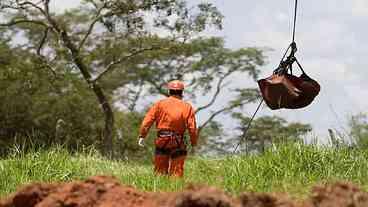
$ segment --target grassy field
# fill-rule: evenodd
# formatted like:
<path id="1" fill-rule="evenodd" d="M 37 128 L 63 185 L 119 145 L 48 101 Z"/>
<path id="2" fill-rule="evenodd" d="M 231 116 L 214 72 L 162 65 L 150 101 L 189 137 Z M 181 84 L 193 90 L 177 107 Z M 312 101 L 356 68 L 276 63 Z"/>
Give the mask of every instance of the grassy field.
<path id="1" fill-rule="evenodd" d="M 176 180 L 152 176 L 152 165 L 121 161 L 110 161 L 103 158 L 93 151 L 91 152 L 72 155 L 59 147 L 51 150 L 23 153 L 16 149 L 10 156 L 0 161 L 0 197 L 16 190 L 19 185 L 39 181 L 51 182 L 56 181 L 67 181 L 75 179 L 81 179 L 95 175 L 113 175 L 120 179 L 122 183 L 135 186 L 141 190 L 152 191 L 177 191 L 182 189 L 190 183 L 213 185 L 235 194 L 240 192 L 247 191 L 270 192 L 270 191 L 285 192 L 298 197 L 306 195 L 312 186 L 318 183 L 333 182 L 337 180 L 350 181 L 360 185 L 365 189 L 368 189 L 368 151 L 353 149 L 344 149 L 336 150 L 313 146 L 293 145 L 285 145 L 259 156 L 235 156 L 216 159 L 195 157 L 189 159 L 186 165 L 185 180 Z"/>

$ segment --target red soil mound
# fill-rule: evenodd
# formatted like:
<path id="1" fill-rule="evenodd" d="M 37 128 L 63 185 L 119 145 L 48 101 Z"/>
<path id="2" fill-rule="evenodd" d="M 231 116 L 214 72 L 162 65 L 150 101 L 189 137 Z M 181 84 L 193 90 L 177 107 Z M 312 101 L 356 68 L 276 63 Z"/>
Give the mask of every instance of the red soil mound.
<path id="1" fill-rule="evenodd" d="M 277 195 L 261 193 L 243 193 L 237 198 L 232 197 L 217 189 L 210 187 L 201 187 L 191 186 L 182 192 L 174 193 L 157 193 L 141 192 L 136 190 L 132 187 L 120 185 L 118 181 L 112 177 L 96 176 L 83 181 L 57 184 L 33 184 L 24 187 L 17 192 L 0 202 L 0 207 L 172 207 L 275 207 L 368 207 L 368 194 L 351 184 L 343 183 L 339 183 L 332 185 L 320 186 L 313 188 L 311 197 L 304 201 L 298 202 L 290 200 L 284 195 Z"/>

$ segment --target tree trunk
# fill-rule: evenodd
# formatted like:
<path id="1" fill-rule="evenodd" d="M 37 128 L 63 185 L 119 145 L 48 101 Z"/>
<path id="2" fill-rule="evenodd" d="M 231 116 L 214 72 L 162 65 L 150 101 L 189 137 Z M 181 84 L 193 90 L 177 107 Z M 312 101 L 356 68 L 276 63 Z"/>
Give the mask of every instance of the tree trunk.
<path id="1" fill-rule="evenodd" d="M 265 151 L 265 141 L 263 137 L 261 140 L 261 153 L 263 154 Z"/>
<path id="2" fill-rule="evenodd" d="M 66 47 L 70 50 L 72 58 L 74 63 L 80 71 L 82 75 L 87 82 L 92 88 L 101 106 L 105 116 L 105 124 L 103 136 L 103 154 L 111 158 L 113 157 L 113 137 L 114 115 L 111 106 L 107 98 L 102 89 L 97 82 L 92 82 L 91 79 L 92 78 L 87 65 L 86 65 L 81 57 L 77 48 L 72 42 L 66 31 L 60 31 L 60 35 Z"/>
<path id="3" fill-rule="evenodd" d="M 113 158 L 113 133 L 114 119 L 114 115 L 111 107 L 106 97 L 101 88 L 97 83 L 93 83 L 92 85 L 94 93 L 95 93 L 102 108 L 105 116 L 105 124 L 103 136 L 103 144 L 104 154 L 111 158 Z"/>

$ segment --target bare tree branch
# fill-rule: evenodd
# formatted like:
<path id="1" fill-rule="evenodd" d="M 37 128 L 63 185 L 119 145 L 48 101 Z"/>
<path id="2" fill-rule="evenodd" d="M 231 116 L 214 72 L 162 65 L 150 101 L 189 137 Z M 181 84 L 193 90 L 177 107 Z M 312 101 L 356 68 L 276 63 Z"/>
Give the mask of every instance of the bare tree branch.
<path id="1" fill-rule="evenodd" d="M 197 108 L 199 109 L 196 110 L 196 114 L 203 110 L 212 106 L 215 102 L 223 87 L 223 84 L 224 80 L 234 72 L 236 71 L 230 70 L 220 78 L 217 84 L 215 93 L 210 101 L 210 102 L 203 106 Z"/>
<path id="2" fill-rule="evenodd" d="M 17 0 L 17 5 L 19 5 L 20 9 L 25 9 L 25 7 L 23 7 L 28 5 L 39 11 L 44 15 L 46 16 L 45 10 L 44 10 L 36 4 L 30 1 L 20 2 L 18 1 L 20 0 Z"/>
<path id="3" fill-rule="evenodd" d="M 106 69 L 102 72 L 94 79 L 93 78 L 92 82 L 96 82 L 100 79 L 107 73 L 112 70 L 113 70 L 114 66 L 115 66 L 124 62 L 137 55 L 142 53 L 146 51 L 150 51 L 155 49 L 159 49 L 156 47 L 149 47 L 151 48 L 146 48 L 135 51 L 130 54 L 120 58 L 118 60 L 114 61 L 107 65 Z"/>
<path id="4" fill-rule="evenodd" d="M 91 24 L 90 24 L 88 29 L 86 33 L 83 38 L 78 47 L 78 51 L 80 51 L 83 46 L 90 35 L 91 34 L 96 23 L 104 17 L 106 15 L 101 15 L 102 10 L 107 7 L 105 2 L 104 5 L 99 8 L 96 15 Z M 96 4 L 95 6 L 97 6 Z"/>
<path id="5" fill-rule="evenodd" d="M 0 5 L 0 9 L 8 9 L 19 10 L 20 8 L 15 6 L 4 4 L 5 5 Z"/>
<path id="6" fill-rule="evenodd" d="M 40 56 L 42 56 L 41 52 L 42 48 L 45 43 L 48 36 L 48 35 L 50 28 L 46 28 L 44 32 L 43 36 L 37 49 L 37 54 Z"/>
<path id="7" fill-rule="evenodd" d="M 50 17 L 49 4 L 51 0 L 43 0 L 44 2 L 44 13 L 49 19 Z"/>
<path id="8" fill-rule="evenodd" d="M 43 64 L 43 67 L 41 68 L 45 68 L 47 69 L 53 74 L 54 78 L 57 78 L 57 75 L 55 69 L 53 69 L 53 68 L 43 56 L 40 56 L 39 59 Z"/>
<path id="9" fill-rule="evenodd" d="M 1 22 L 0 27 L 10 27 L 18 24 L 25 23 L 29 23 L 36 24 L 46 27 L 48 27 L 48 25 L 44 22 L 37 20 L 21 19 L 17 19 L 19 20 L 13 20 L 7 23 L 2 23 Z"/>
<path id="10" fill-rule="evenodd" d="M 57 33 L 58 33 L 60 38 L 63 39 L 63 32 L 59 26 L 59 24 L 51 17 L 49 8 L 49 4 L 51 0 L 43 0 L 44 2 L 44 8 L 43 13 L 45 16 L 47 20 L 51 26 L 53 30 Z M 64 34 L 64 39 L 65 37 L 65 32 Z"/>
<path id="11" fill-rule="evenodd" d="M 98 8 L 98 3 L 93 0 L 89 0 L 86 2 L 88 2 L 94 5 L 95 8 Z"/>
<path id="12" fill-rule="evenodd" d="M 52 67 L 48 62 L 45 56 L 42 55 L 41 51 L 43 47 L 43 46 L 45 43 L 48 36 L 49 30 L 52 29 L 48 27 L 48 28 L 45 29 L 44 34 L 37 49 L 37 55 L 38 55 L 41 62 L 43 63 L 44 67 L 45 68 L 49 69 L 51 71 L 55 78 L 57 77 L 56 73 L 54 69 Z"/>
<path id="13" fill-rule="evenodd" d="M 132 103 L 128 106 L 128 110 L 132 112 L 135 110 L 137 103 L 139 99 L 140 98 L 143 91 L 144 82 L 142 81 L 140 81 L 138 90 L 136 91 L 132 100 Z"/>
<path id="14" fill-rule="evenodd" d="M 43 47 L 46 42 L 50 29 L 52 29 L 47 23 L 40 20 L 20 19 L 14 19 L 7 23 L 0 24 L 1 27 L 10 27 L 14 26 L 18 24 L 26 23 L 35 24 L 45 27 L 45 30 L 43 35 L 37 48 L 36 53 L 39 57 L 39 59 L 42 64 L 41 68 L 46 68 L 51 71 L 55 78 L 57 77 L 55 70 L 52 67 L 41 53 Z M 47 14 L 43 9 L 36 4 L 29 1 L 21 2 L 18 1 L 20 0 L 17 0 L 16 3 L 19 7 L 8 5 L 7 5 L 3 8 L 9 8 L 19 10 L 26 10 L 25 6 L 30 6 L 36 9 L 46 16 Z"/>

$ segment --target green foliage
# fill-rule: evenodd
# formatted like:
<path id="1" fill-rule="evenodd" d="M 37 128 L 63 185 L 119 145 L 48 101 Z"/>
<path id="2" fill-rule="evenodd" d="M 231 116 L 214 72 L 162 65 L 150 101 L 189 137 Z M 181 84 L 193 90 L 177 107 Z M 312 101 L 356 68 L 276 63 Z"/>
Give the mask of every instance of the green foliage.
<path id="1" fill-rule="evenodd" d="M 135 162 L 123 161 L 110 161 L 100 156 L 93 150 L 86 150 L 85 152 L 72 155 L 63 149 L 57 148 L 49 150 L 33 151 L 26 154 L 16 148 L 10 156 L 0 161 L 0 196 L 16 191 L 17 186 L 28 183 L 38 181 L 54 182 L 67 181 L 74 179 L 83 179 L 90 176 L 99 175 L 113 175 L 120 179 L 122 183 L 134 186 L 142 190 L 153 191 L 177 191 L 181 190 L 190 183 L 204 184 L 219 187 L 231 193 L 238 193 L 246 191 L 267 192 L 287 192 L 294 196 L 305 196 L 314 184 L 345 180 L 361 185 L 368 190 L 368 183 L 366 178 L 368 174 L 368 154 L 366 150 L 342 148 L 338 150 L 314 146 L 308 146 L 297 144 L 275 146 L 272 151 L 268 150 L 264 154 L 255 156 L 234 156 L 220 159 L 198 158 L 190 158 L 186 164 L 184 180 L 175 180 L 164 177 L 155 177 L 152 172 L 152 165 L 139 165 Z"/>
<path id="2" fill-rule="evenodd" d="M 199 34 L 210 26 L 221 27 L 222 16 L 215 6 L 208 3 L 199 4 L 192 9 L 188 7 L 185 1 L 180 0 L 170 1 L 166 0 L 150 1 L 122 1 L 118 0 L 104 1 L 85 0 L 81 6 L 61 13 L 57 13 L 50 10 L 49 0 L 36 3 L 29 1 L 0 1 L 0 11 L 3 15 L 0 24 L 0 35 L 6 34 L 10 39 L 16 36 L 23 38 L 24 43 L 21 48 L 34 57 L 31 62 L 39 62 L 52 71 L 59 78 L 64 79 L 65 75 L 74 74 L 74 78 L 81 83 L 81 89 L 75 86 L 73 90 L 80 91 L 81 99 L 85 99 L 83 90 L 90 89 L 100 102 L 94 102 L 95 107 L 102 106 L 105 117 L 104 135 L 104 146 L 111 148 L 112 133 L 114 126 L 114 115 L 109 102 L 116 88 L 107 87 L 110 81 L 100 81 L 100 78 L 116 66 L 123 64 L 132 65 L 141 57 L 137 55 L 147 50 L 161 50 L 164 46 L 161 39 L 177 42 L 181 39 L 187 39 Z M 160 32 L 168 33 L 166 38 L 159 38 L 156 34 Z M 48 120 L 48 124 L 55 125 L 54 120 Z M 102 90 L 101 85 L 106 87 L 106 90 Z M 102 135 L 98 131 L 95 135 Z"/>
<path id="3" fill-rule="evenodd" d="M 133 159 L 140 162 L 145 162 L 152 159 L 153 151 L 153 142 L 156 137 L 156 131 L 152 129 L 149 134 L 146 138 L 146 147 L 144 148 L 137 146 L 139 129 L 144 116 L 144 113 L 134 112 L 116 112 L 116 125 L 117 137 L 115 146 L 117 146 L 115 152 L 117 157 L 125 159 Z"/>
<path id="4" fill-rule="evenodd" d="M 302 136 L 306 134 L 312 130 L 312 126 L 308 124 L 296 123 L 289 123 L 284 119 L 280 117 L 274 116 L 264 116 L 253 120 L 251 127 L 247 130 L 246 137 L 243 137 L 245 143 L 245 147 L 247 152 L 252 151 L 254 147 L 255 150 L 263 152 L 265 149 L 266 145 L 269 145 L 273 143 L 284 143 L 300 141 L 302 140 Z M 239 120 L 241 127 L 237 129 L 240 130 L 243 134 L 246 132 L 248 124 L 250 120 L 250 117 L 245 117 L 240 113 L 233 113 L 233 117 Z"/>
<path id="5" fill-rule="evenodd" d="M 228 153 L 228 149 L 229 145 L 226 139 L 224 138 L 227 136 L 221 123 L 216 121 L 212 121 L 202 130 L 201 135 L 199 141 L 199 154 L 214 155 L 224 155 Z"/>
<path id="6" fill-rule="evenodd" d="M 186 94 L 191 96 L 195 101 L 195 95 L 208 93 L 215 89 L 219 81 L 226 78 L 236 73 L 247 74 L 255 80 L 260 72 L 258 67 L 264 65 L 264 57 L 261 51 L 255 48 L 245 48 L 238 50 L 232 50 L 225 47 L 223 38 L 195 38 L 186 42 L 174 41 L 170 39 L 152 37 L 149 39 L 145 39 L 144 44 L 149 45 L 155 45 L 158 47 L 167 49 L 156 51 L 149 51 L 141 55 L 136 56 L 129 64 L 116 65 L 119 69 L 110 74 L 109 78 L 105 79 L 107 83 L 115 89 L 118 87 L 131 85 L 136 86 L 143 82 L 148 87 L 147 91 L 152 95 L 159 94 L 166 94 L 165 85 L 168 81 L 175 79 L 183 79 L 187 84 Z M 123 46 L 115 42 L 114 47 L 124 48 L 129 46 Z M 224 89 L 224 85 L 220 84 L 220 89 Z M 115 82 L 115 87 L 111 84 Z M 100 49 L 98 52 L 104 52 Z"/>
<path id="7" fill-rule="evenodd" d="M 358 147 L 366 149 L 368 148 L 368 118 L 367 114 L 363 113 L 361 113 L 351 117 L 350 121 L 349 119 L 350 132 L 350 136 L 354 139 L 355 143 L 354 144 Z"/>
<path id="8" fill-rule="evenodd" d="M 75 149 L 83 145 L 89 145 L 94 143 L 98 143 L 98 139 L 103 121 L 95 98 L 88 88 L 82 83 L 78 76 L 72 73 L 55 74 L 41 63 L 39 63 L 38 58 L 24 50 L 16 48 L 10 48 L 4 42 L 0 42 L 0 58 L 7 61 L 0 66 L 0 105 L 0 143 L 3 151 L 6 145 L 11 145 L 16 141 L 13 137 L 18 137 L 17 142 L 25 143 L 30 140 L 18 140 L 22 137 L 36 137 L 32 142 L 48 145 L 51 143 L 57 143 L 64 144 L 71 149 Z"/>

